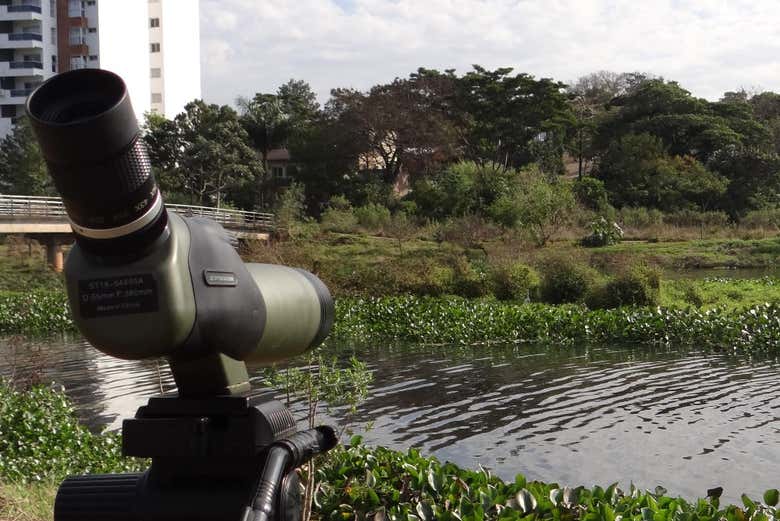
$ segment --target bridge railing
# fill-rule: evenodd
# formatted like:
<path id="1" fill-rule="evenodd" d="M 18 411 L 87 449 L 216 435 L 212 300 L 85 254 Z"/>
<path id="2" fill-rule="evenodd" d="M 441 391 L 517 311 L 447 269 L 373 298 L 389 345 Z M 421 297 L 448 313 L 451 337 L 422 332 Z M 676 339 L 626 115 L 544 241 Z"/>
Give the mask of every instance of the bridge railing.
<path id="1" fill-rule="evenodd" d="M 49 222 L 55 221 L 62 222 L 67 221 L 67 214 L 62 199 L 55 197 L 5 195 L 0 193 L 0 219 L 9 219 L 13 220 L 30 219 Z M 167 208 L 181 215 L 192 216 L 202 216 L 212 219 L 227 228 L 249 230 L 271 230 L 274 226 L 274 214 L 191 205 L 166 204 Z"/>

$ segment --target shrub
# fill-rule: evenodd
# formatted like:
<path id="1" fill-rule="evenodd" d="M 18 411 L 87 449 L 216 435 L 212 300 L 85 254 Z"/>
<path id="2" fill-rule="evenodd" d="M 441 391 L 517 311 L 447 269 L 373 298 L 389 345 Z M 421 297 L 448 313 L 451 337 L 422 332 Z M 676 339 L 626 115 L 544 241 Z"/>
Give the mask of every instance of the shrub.
<path id="1" fill-rule="evenodd" d="M 556 304 L 581 301 L 589 290 L 598 276 L 594 270 L 582 262 L 565 255 L 557 255 L 544 258 L 538 267 L 542 275 L 540 290 L 541 299 L 545 302 Z"/>
<path id="2" fill-rule="evenodd" d="M 626 227 L 639 228 L 647 227 L 653 225 L 659 225 L 663 224 L 663 213 L 659 210 L 640 207 L 623 207 L 618 212 L 618 217 L 624 228 Z"/>
<path id="3" fill-rule="evenodd" d="M 475 215 L 466 215 L 466 216 L 455 218 L 446 222 L 439 227 L 435 234 L 436 240 L 442 242 L 450 242 L 466 248 L 481 248 L 481 243 L 485 241 L 499 236 L 500 232 L 497 226 Z"/>
<path id="4" fill-rule="evenodd" d="M 638 266 L 621 273 L 604 283 L 593 288 L 586 297 L 586 305 L 592 309 L 603 309 L 618 308 L 624 306 L 653 306 L 658 305 L 660 280 L 658 272 L 643 266 Z"/>
<path id="5" fill-rule="evenodd" d="M 740 225 L 749 228 L 763 228 L 776 230 L 780 229 L 780 209 L 776 208 L 768 208 L 766 209 L 756 210 L 748 212 L 739 222 Z"/>
<path id="6" fill-rule="evenodd" d="M 118 433 L 95 434 L 79 423 L 71 403 L 63 393 L 44 386 L 37 386 L 27 390 L 14 389 L 8 382 L 0 381 L 0 477 L 15 482 L 62 480 L 68 474 L 123 472 L 139 470 L 146 465 L 142 460 L 123 458 L 121 454 L 121 442 Z"/>
<path id="7" fill-rule="evenodd" d="M 572 186 L 573 193 L 577 201 L 584 206 L 592 210 L 600 211 L 608 206 L 607 192 L 603 181 L 593 177 L 587 176 L 575 181 Z"/>
<path id="8" fill-rule="evenodd" d="M 387 224 L 390 220 L 390 212 L 388 208 L 378 204 L 370 203 L 366 205 L 356 208 L 354 212 L 357 222 L 361 227 L 371 230 L 378 230 Z"/>
<path id="9" fill-rule="evenodd" d="M 458 295 L 472 298 L 486 296 L 489 292 L 489 280 L 486 271 L 480 266 L 476 266 L 468 261 L 465 257 L 458 257 L 454 263 L 453 269 L 454 273 L 453 286 L 454 292 Z"/>
<path id="10" fill-rule="evenodd" d="M 538 295 L 540 281 L 538 273 L 531 267 L 518 262 L 493 267 L 491 271 L 491 284 L 493 293 L 499 300 L 528 300 L 536 298 Z"/>
<path id="11" fill-rule="evenodd" d="M 623 231 L 617 223 L 608 221 L 603 216 L 590 223 L 591 234 L 580 241 L 582 245 L 588 247 L 597 247 L 610 245 L 619 243 L 623 236 Z"/>
<path id="12" fill-rule="evenodd" d="M 341 195 L 331 197 L 329 201 L 328 207 L 323 213 L 321 217 L 321 228 L 326 231 L 346 233 L 353 233 L 357 231 L 357 227 L 358 221 L 347 198 Z"/>
<path id="13" fill-rule="evenodd" d="M 729 216 L 724 212 L 717 211 L 707 212 L 703 212 L 692 210 L 681 210 L 676 212 L 671 213 L 664 216 L 664 223 L 676 226 L 698 226 L 721 227 L 728 225 L 729 221 Z"/>
<path id="14" fill-rule="evenodd" d="M 275 205 L 275 233 L 278 238 L 285 239 L 296 236 L 299 227 L 304 221 L 305 194 L 303 185 L 298 183 L 293 183 L 280 194 Z"/>

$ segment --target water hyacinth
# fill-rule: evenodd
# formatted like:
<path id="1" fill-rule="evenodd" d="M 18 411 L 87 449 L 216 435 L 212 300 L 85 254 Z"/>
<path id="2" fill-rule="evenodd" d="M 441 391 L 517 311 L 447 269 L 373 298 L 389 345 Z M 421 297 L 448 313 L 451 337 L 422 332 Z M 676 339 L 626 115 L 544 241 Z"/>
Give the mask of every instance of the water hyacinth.
<path id="1" fill-rule="evenodd" d="M 641 345 L 693 346 L 714 349 L 773 350 L 780 346 L 780 304 L 762 304 L 745 310 L 647 307 L 630 307 L 606 310 L 590 310 L 580 305 L 552 305 L 533 303 L 523 304 L 484 299 L 469 299 L 458 297 L 429 297 L 402 296 L 398 297 L 354 298 L 339 299 L 336 308 L 336 321 L 332 335 L 336 339 L 369 341 L 398 340 L 430 344 L 540 343 L 564 345 L 585 344 L 630 343 Z M 62 292 L 36 292 L 31 294 L 11 293 L 0 294 L 0 334 L 71 331 L 75 330 L 65 296 Z"/>
<path id="2" fill-rule="evenodd" d="M 705 347 L 719 349 L 772 350 L 780 346 L 780 305 L 766 304 L 739 311 L 720 309 L 709 310 L 633 307 L 608 310 L 591 310 L 579 305 L 516 304 L 489 300 L 472 300 L 456 297 L 439 298 L 407 296 L 340 300 L 337 307 L 337 318 L 334 336 L 346 339 L 376 340 L 389 339 L 431 344 L 519 343 L 582 344 L 631 343 L 642 345 L 672 345 Z"/>
<path id="3" fill-rule="evenodd" d="M 315 510 L 321 519 L 427 520 L 431 519 L 471 521 L 500 519 L 617 521 L 624 520 L 648 521 L 675 520 L 720 521 L 777 520 L 777 489 L 766 490 L 763 502 L 743 496 L 743 505 L 720 508 L 718 499 L 713 497 L 691 501 L 681 498 L 668 496 L 662 486 L 648 492 L 632 486 L 624 492 L 615 484 L 605 487 L 562 487 L 557 484 L 529 480 L 518 474 L 513 482 L 506 482 L 494 476 L 487 470 L 468 470 L 424 456 L 414 449 L 404 452 L 362 446 L 359 438 L 354 438 L 351 446 L 336 448 L 317 470 L 319 484 L 315 496 Z"/>

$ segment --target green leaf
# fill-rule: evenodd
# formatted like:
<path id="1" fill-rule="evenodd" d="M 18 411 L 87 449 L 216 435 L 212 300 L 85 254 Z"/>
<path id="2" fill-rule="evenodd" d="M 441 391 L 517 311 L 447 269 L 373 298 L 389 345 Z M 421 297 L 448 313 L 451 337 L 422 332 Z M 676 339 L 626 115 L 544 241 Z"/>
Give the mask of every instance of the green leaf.
<path id="1" fill-rule="evenodd" d="M 743 493 L 741 496 L 741 499 L 745 507 L 750 510 L 754 510 L 756 509 L 756 505 L 747 495 Z"/>
<path id="2" fill-rule="evenodd" d="M 780 500 L 780 492 L 776 489 L 769 489 L 764 492 L 763 498 L 766 505 L 773 507 L 777 505 Z"/>

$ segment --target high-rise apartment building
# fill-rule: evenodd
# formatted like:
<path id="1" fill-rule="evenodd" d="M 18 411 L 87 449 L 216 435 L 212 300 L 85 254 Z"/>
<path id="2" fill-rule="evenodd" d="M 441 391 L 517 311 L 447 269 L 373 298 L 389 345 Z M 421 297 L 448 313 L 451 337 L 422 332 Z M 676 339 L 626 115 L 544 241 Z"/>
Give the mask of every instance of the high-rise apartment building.
<path id="1" fill-rule="evenodd" d="M 15 118 L 24 113 L 24 101 L 34 87 L 55 73 L 82 68 L 100 68 L 113 71 L 125 79 L 139 122 L 145 112 L 156 111 L 170 118 L 181 112 L 186 103 L 201 96 L 200 75 L 199 0 L 0 0 L 0 138 L 8 133 Z"/>
<path id="2" fill-rule="evenodd" d="M 57 70 L 56 2 L 36 0 L 0 0 L 0 137 L 5 136 L 10 130 L 15 118 L 24 113 L 24 102 L 33 89 Z"/>

